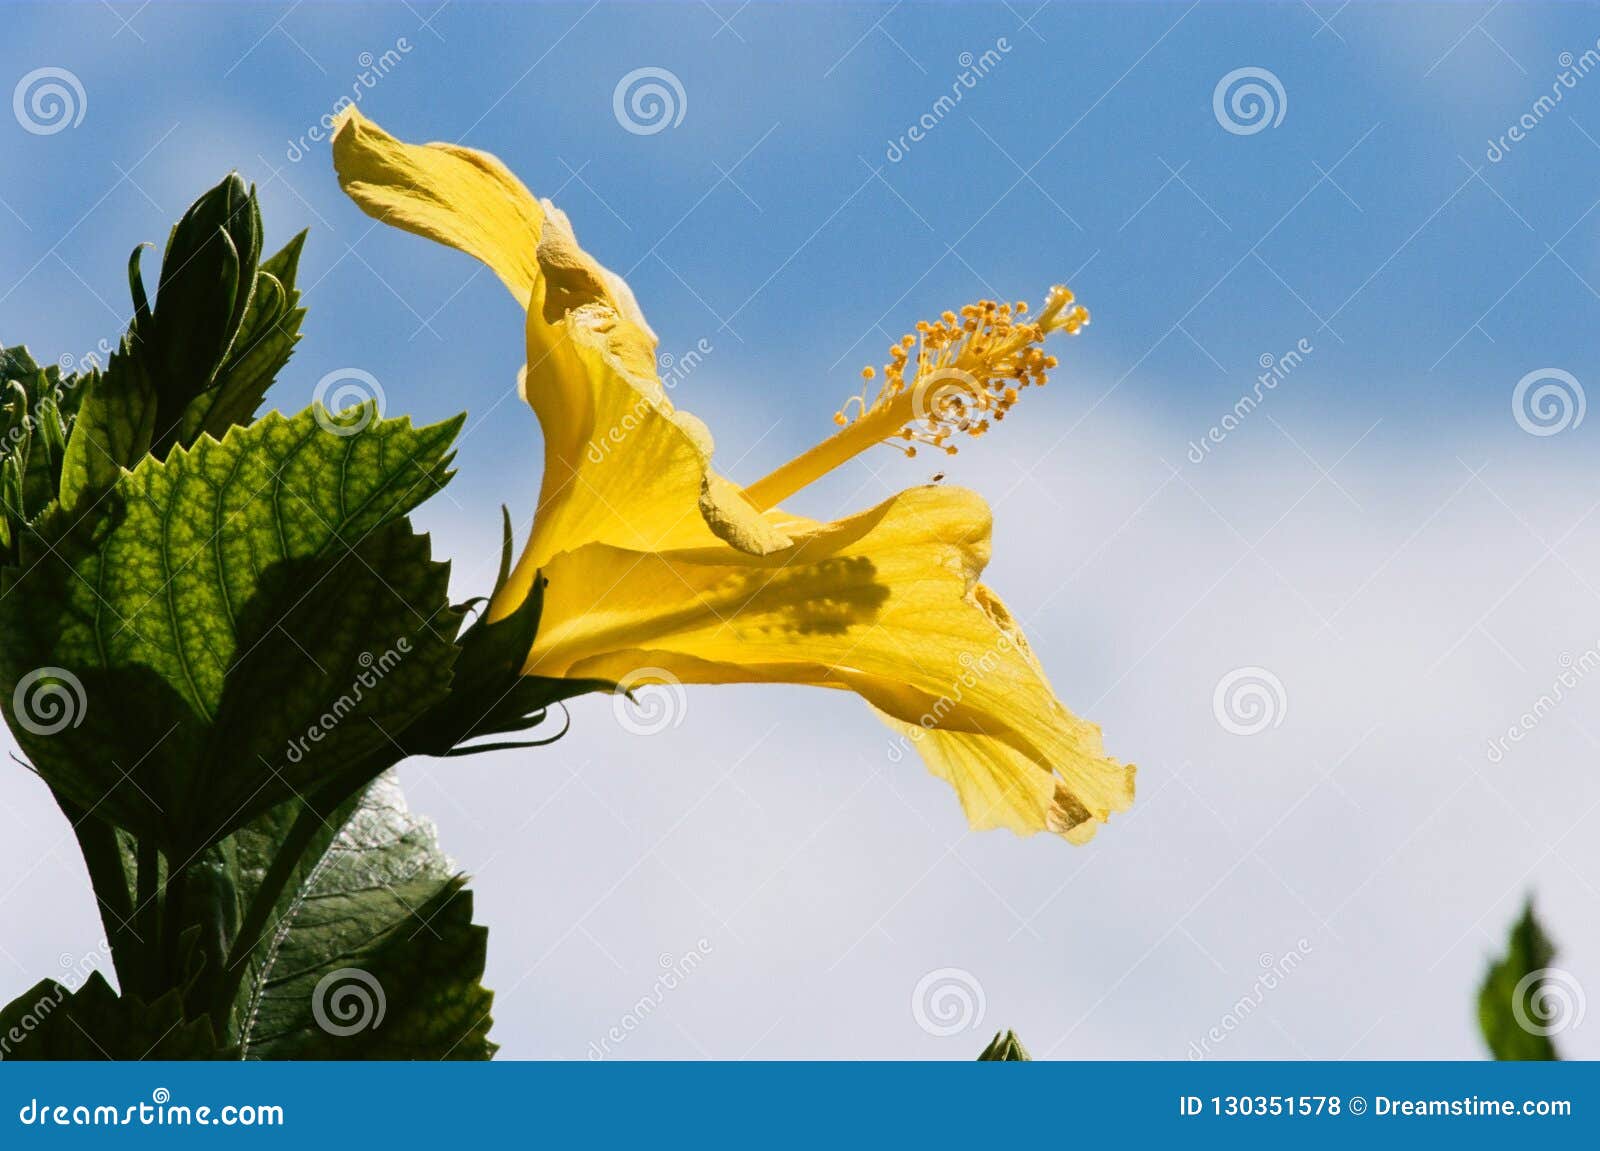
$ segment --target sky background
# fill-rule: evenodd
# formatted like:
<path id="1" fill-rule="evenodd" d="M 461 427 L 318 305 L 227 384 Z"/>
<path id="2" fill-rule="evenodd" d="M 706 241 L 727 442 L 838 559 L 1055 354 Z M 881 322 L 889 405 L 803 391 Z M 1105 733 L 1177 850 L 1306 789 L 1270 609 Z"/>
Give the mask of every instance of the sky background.
<path id="1" fill-rule="evenodd" d="M 452 486 L 419 513 L 462 598 L 490 587 L 502 501 L 527 525 L 539 472 L 538 425 L 513 392 L 523 350 L 518 306 L 467 258 L 374 224 L 342 196 L 312 128 L 386 51 L 398 61 L 361 97 L 362 110 L 398 136 L 489 149 L 569 213 L 586 248 L 629 279 L 667 354 L 712 348 L 672 394 L 715 431 L 721 470 L 747 483 L 822 437 L 861 368 L 917 320 L 983 296 L 1038 299 L 1052 282 L 1068 282 L 1095 317 L 1045 389 L 943 471 L 989 496 L 996 514 L 992 583 L 1020 618 L 1066 704 L 1102 725 L 1111 754 L 1139 765 L 1139 800 L 1086 847 L 968 830 L 952 792 L 912 760 L 892 761 L 889 735 L 858 700 L 799 688 L 688 689 L 665 732 L 632 735 L 603 697 L 578 702 L 569 736 L 549 749 L 405 765 L 405 789 L 473 881 L 503 1057 L 585 1059 L 683 953 L 705 958 L 609 1055 L 620 1058 L 971 1058 L 1001 1026 L 1049 1058 L 1187 1058 L 1233 1016 L 1208 1058 L 1476 1058 L 1475 986 L 1527 894 L 1535 896 L 1575 988 L 1600 990 L 1600 674 L 1496 758 L 1488 746 L 1600 642 L 1600 420 L 1575 406 L 1600 369 L 1600 75 L 1576 75 L 1600 34 L 1600 9 L 1530 5 L 806 5 L 496 6 L 428 1 L 391 5 L 64 5 L 7 9 L 0 97 L 39 67 L 71 71 L 81 120 L 44 135 L 0 114 L 0 343 L 27 343 L 41 362 L 88 354 L 127 324 L 126 258 L 232 167 L 258 185 L 270 245 L 311 228 L 302 268 L 308 333 L 268 402 L 297 412 L 326 372 L 356 366 L 380 380 L 390 416 L 470 413 Z M 18 766 L 0 783 L 0 999 L 94 952 L 99 926 L 70 831 L 38 781 Z M 927 479 L 934 463 L 866 456 L 804 494 L 795 510 L 836 517 Z M 618 122 L 612 93 L 640 67 L 670 71 L 682 120 L 645 135 Z M 1257 131 L 1216 114 L 1218 81 L 1244 67 L 1272 73 L 1274 113 Z M 1242 736 L 1214 695 L 1237 669 L 1268 685 L 1270 723 Z M 1305 342 L 1302 361 L 1208 452 L 1196 448 L 1275 358 Z M 929 975 L 949 968 L 971 1004 L 950 1036 L 924 1026 Z M 1553 372 L 1571 407 L 1542 422 L 1513 401 L 1520 380 Z M 1600 1004 L 1557 1040 L 1571 1056 L 1600 1057 Z M 947 114 L 932 112 L 973 57 L 997 59 Z M 1566 67 L 1573 84 L 1547 113 L 1532 112 Z M 1263 995 L 1262 974 L 1298 950 L 1300 962 Z M 1521 141 L 1491 148 L 1524 114 L 1538 116 Z M 892 147 L 926 113 L 935 117 L 923 140 Z"/>

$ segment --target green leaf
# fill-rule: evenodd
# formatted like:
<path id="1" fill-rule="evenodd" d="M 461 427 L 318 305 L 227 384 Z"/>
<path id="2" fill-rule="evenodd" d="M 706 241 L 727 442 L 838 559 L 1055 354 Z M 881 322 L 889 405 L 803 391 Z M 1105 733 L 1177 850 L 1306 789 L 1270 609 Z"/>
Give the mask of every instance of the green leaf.
<path id="1" fill-rule="evenodd" d="M 1002 1032 L 998 1032 L 992 1041 L 978 1057 L 976 1061 L 1031 1061 L 1031 1057 L 1013 1031 L 1007 1030 Z"/>
<path id="2" fill-rule="evenodd" d="M 448 448 L 460 419 L 425 428 L 359 411 L 363 431 L 337 435 L 330 414 L 318 408 L 287 419 L 273 412 L 254 424 L 144 462 L 114 484 L 102 513 L 81 524 L 57 508 L 22 539 L 20 561 L 0 575 L 0 706 L 28 756 L 52 787 L 96 816 L 159 843 L 165 855 L 183 861 L 282 801 L 300 797 L 328 813 L 403 754 L 398 739 L 413 718 L 448 693 L 456 621 L 446 601 L 447 566 L 431 560 L 427 538 L 413 534 L 404 514 L 448 480 Z M 71 706 L 70 724 L 40 723 L 19 687 L 50 690 Z"/>
<path id="3" fill-rule="evenodd" d="M 142 285 L 135 283 L 136 317 L 131 336 L 157 389 L 157 416 L 152 450 L 163 459 L 173 446 L 183 443 L 184 416 L 192 401 L 212 386 L 230 354 L 255 291 L 263 228 L 255 195 L 234 172 L 195 202 L 173 228 L 164 255 L 155 309 L 140 317 L 137 304 L 143 295 Z"/>
<path id="4" fill-rule="evenodd" d="M 63 381 L 55 364 L 41 369 L 23 347 L 0 350 L 0 545 L 11 550 L 24 527 L 55 500 L 66 444 L 81 396 L 74 379 Z"/>
<path id="5" fill-rule="evenodd" d="M 453 864 L 439 849 L 433 824 L 410 814 L 392 775 L 379 778 L 273 926 L 246 992 L 239 1046 L 243 1057 L 265 1059 L 488 1059 L 495 1049 L 488 1039 L 492 994 L 481 986 L 488 931 L 472 923 L 472 900 Z"/>
<path id="6" fill-rule="evenodd" d="M 1536 919 L 1531 899 L 1509 933 L 1507 955 L 1491 964 L 1479 994 L 1478 1011 L 1481 1030 L 1494 1060 L 1559 1060 L 1552 1037 L 1570 1020 L 1577 992 L 1569 974 L 1550 967 L 1555 950 Z"/>
<path id="7" fill-rule="evenodd" d="M 540 746 L 560 738 L 566 730 L 535 740 L 498 740 L 469 745 L 468 740 L 520 733 L 543 723 L 550 708 L 576 696 L 595 691 L 611 692 L 617 686 L 609 680 L 545 677 L 521 674 L 539 628 L 546 580 L 536 575 L 526 599 L 505 617 L 491 622 L 485 608 L 456 641 L 459 650 L 450 695 L 420 718 L 406 736 L 407 753 L 440 756 L 458 756 L 506 748 Z M 503 544 L 499 574 L 493 590 L 497 593 L 510 575 L 514 542 L 509 512 L 502 506 Z M 474 603 L 454 608 L 462 618 Z"/>
<path id="8" fill-rule="evenodd" d="M 172 992 L 149 1004 L 133 996 L 118 996 L 97 971 L 75 992 L 55 980 L 44 979 L 0 1011 L 0 1058 L 33 1060 L 180 1060 L 229 1058 L 231 1053 L 217 1048 L 206 1020 L 184 1020 L 179 994 Z"/>
<path id="9" fill-rule="evenodd" d="M 298 340 L 306 310 L 298 306 L 300 295 L 294 284 L 306 232 L 301 232 L 281 251 L 264 263 L 256 276 L 255 288 L 225 364 L 220 368 L 213 386 L 193 399 L 183 413 L 179 442 L 190 443 L 203 431 L 220 438 L 232 424 L 248 423 L 280 370 L 286 365 Z"/>
<path id="10" fill-rule="evenodd" d="M 90 372 L 79 389 L 82 396 L 81 407 L 67 442 L 60 482 L 61 505 L 76 515 L 86 511 L 90 502 L 111 488 L 127 470 L 137 465 L 148 453 L 156 421 L 156 393 L 142 361 L 126 339 L 104 369 Z"/>
<path id="11" fill-rule="evenodd" d="M 142 246 L 134 249 L 127 268 L 136 317 L 106 369 L 85 376 L 83 416 L 67 446 L 67 461 L 61 479 L 61 502 L 75 510 L 97 497 L 152 450 L 163 458 L 174 445 L 190 445 L 204 432 L 220 439 L 232 425 L 248 423 L 299 339 L 305 312 L 295 282 L 305 231 L 257 268 L 262 228 L 254 193 L 232 174 L 195 203 L 174 228 L 163 262 L 157 306 L 151 310 L 140 273 Z"/>

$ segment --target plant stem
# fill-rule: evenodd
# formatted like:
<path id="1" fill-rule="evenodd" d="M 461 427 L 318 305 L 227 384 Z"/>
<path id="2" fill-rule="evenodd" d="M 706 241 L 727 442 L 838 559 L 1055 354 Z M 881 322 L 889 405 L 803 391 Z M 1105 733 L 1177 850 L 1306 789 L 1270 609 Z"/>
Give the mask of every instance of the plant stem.
<path id="1" fill-rule="evenodd" d="M 162 935 L 160 955 L 165 977 L 162 984 L 162 991 L 168 986 L 183 985 L 185 976 L 180 948 L 183 925 L 184 898 L 186 893 L 187 869 L 183 865 L 175 866 L 169 856 L 167 863 L 167 871 L 162 910 Z"/>
<path id="2" fill-rule="evenodd" d="M 159 883 L 160 859 L 159 849 L 152 838 L 140 838 L 137 846 L 136 905 L 133 913 L 138 926 L 136 933 L 140 942 L 140 950 L 143 960 L 143 977 L 139 982 L 148 997 L 158 995 L 161 979 L 158 940 L 160 928 Z"/>
<path id="3" fill-rule="evenodd" d="M 58 800 L 73 825 L 97 900 L 119 985 L 132 987 L 137 985 L 137 955 L 138 941 L 133 932 L 134 913 L 125 869 L 115 830 L 108 824 L 85 813 L 79 808 L 58 796 Z"/>

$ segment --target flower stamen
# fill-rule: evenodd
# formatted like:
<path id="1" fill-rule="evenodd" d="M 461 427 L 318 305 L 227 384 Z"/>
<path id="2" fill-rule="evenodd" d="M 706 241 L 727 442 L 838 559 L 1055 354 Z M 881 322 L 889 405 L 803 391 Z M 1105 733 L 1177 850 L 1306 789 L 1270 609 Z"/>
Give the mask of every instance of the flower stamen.
<path id="1" fill-rule="evenodd" d="M 913 458 L 920 446 L 955 456 L 958 436 L 980 437 L 1006 416 L 1026 388 L 1044 386 L 1058 361 L 1040 347 L 1047 337 L 1060 331 L 1075 336 L 1089 321 L 1089 313 L 1064 286 L 1053 286 L 1039 312 L 1029 319 L 1027 302 L 1003 303 L 985 299 L 916 325 L 916 331 L 890 346 L 877 394 L 869 394 L 877 372 L 871 365 L 861 371 L 867 386 L 860 395 L 851 395 L 833 417 L 841 431 L 749 487 L 744 494 L 757 507 L 766 510 L 868 448 L 884 443 Z"/>

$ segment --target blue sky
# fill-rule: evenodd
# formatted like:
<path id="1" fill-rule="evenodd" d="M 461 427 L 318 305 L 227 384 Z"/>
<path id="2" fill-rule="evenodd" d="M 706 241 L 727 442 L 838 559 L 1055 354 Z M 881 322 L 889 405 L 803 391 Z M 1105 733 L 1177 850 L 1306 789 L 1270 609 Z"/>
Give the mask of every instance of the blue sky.
<path id="1" fill-rule="evenodd" d="M 12 73 L 49 59 L 83 79 L 88 108 L 81 126 L 46 137 L 10 132 L 8 165 L 41 178 L 7 182 L 4 262 L 9 327 L 39 348 L 91 347 L 114 330 L 125 301 L 121 262 L 133 239 L 155 240 L 196 191 L 233 166 L 260 184 L 269 228 L 279 237 L 312 225 L 306 282 L 319 280 L 301 369 L 355 355 L 393 388 L 397 406 L 435 416 L 500 395 L 519 355 L 515 339 L 461 339 L 479 323 L 507 322 L 513 306 L 463 259 L 374 231 L 337 193 L 322 146 L 289 163 L 291 147 L 357 78 L 363 53 L 380 56 L 403 39 L 413 49 L 363 98 L 364 109 L 403 136 L 456 140 L 500 153 L 541 194 L 558 193 L 590 248 L 630 276 L 668 350 L 711 339 L 720 370 L 690 397 L 740 452 L 779 414 L 784 424 L 750 453 L 752 472 L 819 432 L 861 363 L 916 319 L 987 292 L 1032 297 L 1066 277 L 1095 313 L 1094 337 L 1073 353 L 1119 386 L 1115 399 L 1204 424 L 1258 357 L 1312 339 L 1316 417 L 1355 422 L 1369 403 L 1424 427 L 1499 424 L 1506 378 L 1584 354 L 1595 311 L 1591 204 L 1600 168 L 1600 98 L 1585 83 L 1497 165 L 1484 152 L 1556 79 L 1558 52 L 1592 48 L 1596 33 L 1579 8 L 1502 11 L 1462 37 L 1482 9 L 1355 7 L 1326 29 L 1307 7 L 1158 7 L 1047 8 L 1027 27 L 1005 6 L 750 6 L 726 27 L 709 6 L 446 8 L 425 28 L 421 5 L 148 9 L 125 28 L 109 8 L 84 3 L 69 18 L 44 7 L 18 9 L 5 55 Z M 1242 63 L 1267 62 L 1288 104 L 1279 126 L 1243 137 L 1220 129 L 1210 101 L 1215 81 Z M 617 79 L 643 61 L 679 76 L 687 99 L 681 124 L 651 136 L 619 131 L 610 99 Z M 978 55 L 1004 38 L 1012 50 L 897 164 L 885 152 L 958 78 L 962 52 Z M 528 425 L 511 419 L 479 431 L 470 461 L 505 459 Z"/>
<path id="2" fill-rule="evenodd" d="M 1586 384 L 1600 348 L 1600 75 L 1578 76 L 1552 109 L 1532 111 L 1600 35 L 1592 9 L 1531 5 L 803 5 L 495 6 L 416 4 L 15 6 L 0 53 L 3 88 L 44 66 L 69 70 L 82 85 L 82 122 L 45 135 L 0 117 L 0 343 L 27 342 L 40 360 L 88 352 L 126 323 L 125 258 L 231 167 L 259 185 L 270 243 L 306 227 L 307 336 L 269 401 L 297 411 L 325 372 L 359 366 L 382 381 L 390 414 L 472 413 L 451 492 L 422 513 L 469 595 L 491 578 L 498 502 L 532 512 L 537 424 L 510 391 L 521 356 L 518 307 L 466 258 L 372 224 L 337 191 L 325 145 L 299 143 L 375 57 L 397 54 L 360 106 L 394 134 L 489 149 L 569 213 L 585 246 L 630 280 L 667 353 L 714 349 L 673 396 L 713 426 L 724 468 L 749 481 L 821 437 L 862 366 L 917 320 L 988 294 L 1034 299 L 1066 280 L 1095 316 L 1046 390 L 946 471 L 989 494 L 997 510 L 995 580 L 1009 592 L 1065 699 L 1104 725 L 1112 752 L 1140 763 L 1144 815 L 1083 852 L 995 835 L 965 840 L 953 799 L 912 765 L 886 773 L 873 721 L 846 701 L 782 689 L 694 693 L 690 722 L 647 746 L 616 732 L 606 703 L 580 710 L 574 736 L 544 757 L 408 768 L 407 786 L 477 882 L 507 1054 L 576 1056 L 648 986 L 656 956 L 716 939 L 717 963 L 628 1049 L 653 1056 L 858 1055 L 864 1019 L 891 1056 L 965 1057 L 908 1022 L 903 1002 L 924 971 L 950 963 L 982 974 L 995 1020 L 1056 1054 L 1175 1056 L 1251 984 L 1251 963 L 1311 938 L 1320 961 L 1226 1049 L 1233 1056 L 1472 1054 L 1470 985 L 1522 890 L 1538 889 L 1600 980 L 1595 828 L 1565 826 L 1599 796 L 1581 769 L 1594 747 L 1574 717 L 1541 730 L 1549 746 L 1517 776 L 1487 775 L 1481 744 L 1546 686 L 1561 656 L 1594 644 L 1600 562 L 1589 424 L 1530 436 L 1511 410 L 1519 379 L 1555 368 Z M 1274 667 L 1294 704 L 1283 725 L 1252 739 L 1217 729 L 1210 698 L 1225 671 Z M 28 851 L 53 860 L 8 898 L 56 908 L 79 881 L 29 779 L 0 792 Z M 681 87 L 681 122 L 648 135 L 627 131 L 613 111 L 618 81 L 640 67 L 670 71 Z M 834 516 L 928 473 L 885 454 L 817 486 L 801 511 Z M 1281 121 L 1230 132 L 1213 106 L 1219 80 L 1242 67 L 1270 72 Z M 1199 464 L 1186 454 L 1254 386 L 1262 364 L 1305 341 L 1303 362 Z M 1394 947 L 1418 1000 L 1398 1017 L 1368 1010 L 1386 975 L 1382 946 Z M 947 112 L 934 105 L 985 50 L 996 60 Z M 1149 1006 L 1178 985 L 1192 1017 L 1176 1023 Z M 577 852 L 596 861 L 548 892 L 540 885 Z M 1494 162 L 1486 150 L 1527 114 L 1535 124 Z M 775 982 L 797 1001 L 763 1034 Z M 927 114 L 924 139 L 890 148 Z"/>

